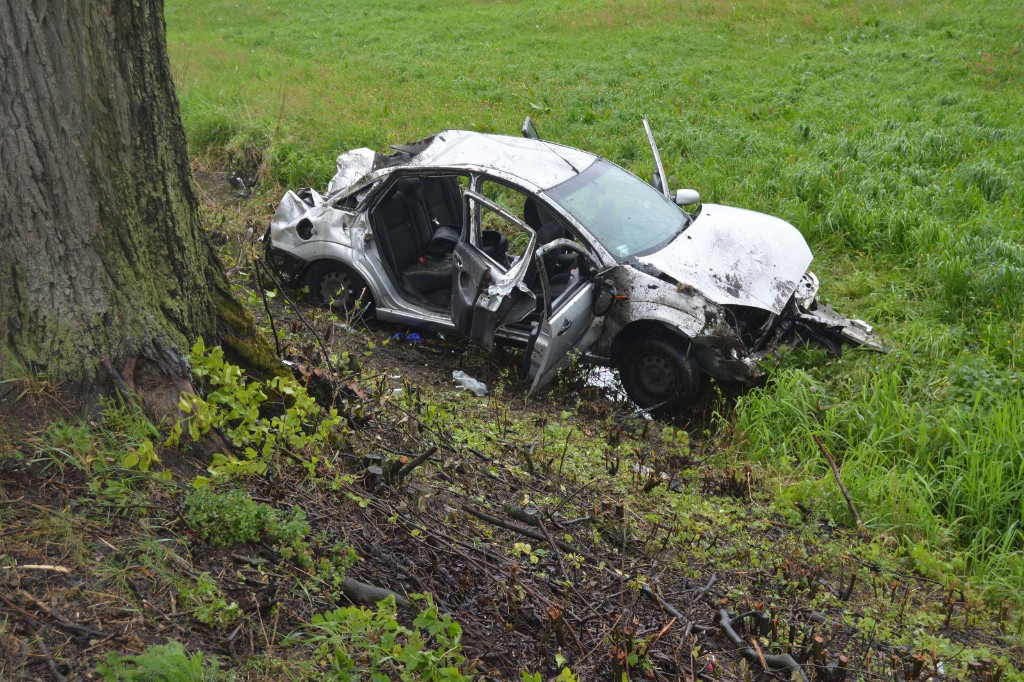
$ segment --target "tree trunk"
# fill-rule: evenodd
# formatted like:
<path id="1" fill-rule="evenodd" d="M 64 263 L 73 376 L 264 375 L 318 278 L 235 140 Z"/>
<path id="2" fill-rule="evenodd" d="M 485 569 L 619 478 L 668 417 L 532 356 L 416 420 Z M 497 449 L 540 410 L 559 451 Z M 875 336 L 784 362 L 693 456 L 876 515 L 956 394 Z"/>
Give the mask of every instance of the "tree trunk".
<path id="1" fill-rule="evenodd" d="M 0 3 L 0 319 L 0 377 L 38 374 L 76 386 L 97 387 L 114 379 L 144 391 L 161 377 L 180 384 L 189 374 L 181 353 L 199 336 L 233 347 L 244 360 L 267 365 L 266 342 L 253 341 L 252 320 L 232 297 L 221 268 L 202 231 L 166 48 L 162 0 L 22 0 Z"/>

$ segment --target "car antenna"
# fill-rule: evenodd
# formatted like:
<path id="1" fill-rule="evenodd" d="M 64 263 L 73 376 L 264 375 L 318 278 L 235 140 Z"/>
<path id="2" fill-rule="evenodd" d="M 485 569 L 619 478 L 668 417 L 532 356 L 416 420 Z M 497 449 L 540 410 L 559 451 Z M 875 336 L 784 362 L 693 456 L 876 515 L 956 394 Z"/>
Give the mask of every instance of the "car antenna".
<path id="1" fill-rule="evenodd" d="M 564 162 L 578 175 L 580 172 L 568 159 L 563 156 L 553 147 L 546 141 L 540 138 L 536 128 L 528 116 L 524 122 L 522 129 L 523 136 L 529 139 L 534 139 L 540 142 Z"/>

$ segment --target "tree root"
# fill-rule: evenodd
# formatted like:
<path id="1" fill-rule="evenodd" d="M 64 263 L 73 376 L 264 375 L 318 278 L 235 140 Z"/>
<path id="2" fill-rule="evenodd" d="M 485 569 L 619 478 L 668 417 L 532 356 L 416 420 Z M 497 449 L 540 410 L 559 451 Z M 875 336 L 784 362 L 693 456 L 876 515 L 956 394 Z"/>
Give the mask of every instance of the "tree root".
<path id="1" fill-rule="evenodd" d="M 351 578 L 345 578 L 341 585 L 341 592 L 355 604 L 366 605 L 374 605 L 390 596 L 394 597 L 396 605 L 407 609 L 412 607 L 411 602 L 403 596 L 388 589 L 370 585 Z"/>
<path id="2" fill-rule="evenodd" d="M 719 628 L 735 646 L 741 655 L 751 663 L 762 663 L 768 667 L 774 669 L 788 670 L 797 675 L 804 682 L 810 682 L 802 667 L 793 657 L 788 654 L 773 655 L 767 654 L 761 654 L 749 643 L 742 638 L 735 630 L 733 626 L 733 618 L 725 608 L 719 610 Z"/>

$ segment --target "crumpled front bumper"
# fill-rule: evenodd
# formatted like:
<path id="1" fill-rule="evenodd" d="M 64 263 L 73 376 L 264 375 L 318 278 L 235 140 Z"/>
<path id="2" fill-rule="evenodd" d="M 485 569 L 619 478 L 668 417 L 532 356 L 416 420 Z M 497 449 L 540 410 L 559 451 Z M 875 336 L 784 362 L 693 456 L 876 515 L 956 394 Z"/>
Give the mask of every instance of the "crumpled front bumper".
<path id="1" fill-rule="evenodd" d="M 811 310 L 799 308 L 795 318 L 797 334 L 804 338 L 818 342 L 835 355 L 841 355 L 844 342 L 880 352 L 888 352 L 889 348 L 871 326 L 863 320 L 848 318 L 838 313 L 829 305 L 815 301 Z"/>
<path id="2" fill-rule="evenodd" d="M 845 317 L 817 299 L 818 281 L 812 272 L 807 272 L 782 312 L 771 316 L 756 339 L 748 343 L 742 341 L 739 333 L 728 335 L 715 334 L 692 339 L 693 349 L 702 368 L 710 375 L 721 380 L 752 384 L 765 375 L 760 365 L 780 346 L 795 346 L 812 341 L 824 347 L 833 355 L 841 356 L 844 345 L 860 346 L 879 352 L 888 352 L 889 348 L 869 324 L 862 320 Z"/>

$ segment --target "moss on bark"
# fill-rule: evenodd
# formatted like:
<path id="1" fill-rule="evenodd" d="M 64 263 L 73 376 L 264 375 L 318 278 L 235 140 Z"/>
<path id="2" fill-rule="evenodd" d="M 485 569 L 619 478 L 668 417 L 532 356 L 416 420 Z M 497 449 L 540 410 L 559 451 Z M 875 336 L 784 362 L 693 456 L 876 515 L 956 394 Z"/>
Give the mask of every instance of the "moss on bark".
<path id="1" fill-rule="evenodd" d="M 107 4 L 38 0 L 22 3 L 0 3 L 0 124 L 4 129 L 4 154 L 0 155 L 0 349 L 0 375 L 7 377 L 30 372 L 74 385 L 103 384 L 110 368 L 134 366 L 133 358 L 144 358 L 167 375 L 168 384 L 177 385 L 189 372 L 183 355 L 198 336 L 226 344 L 239 360 L 263 372 L 273 372 L 274 356 L 245 311 L 231 297 L 229 286 L 202 230 L 181 121 L 166 52 L 162 0 L 114 0 Z"/>

